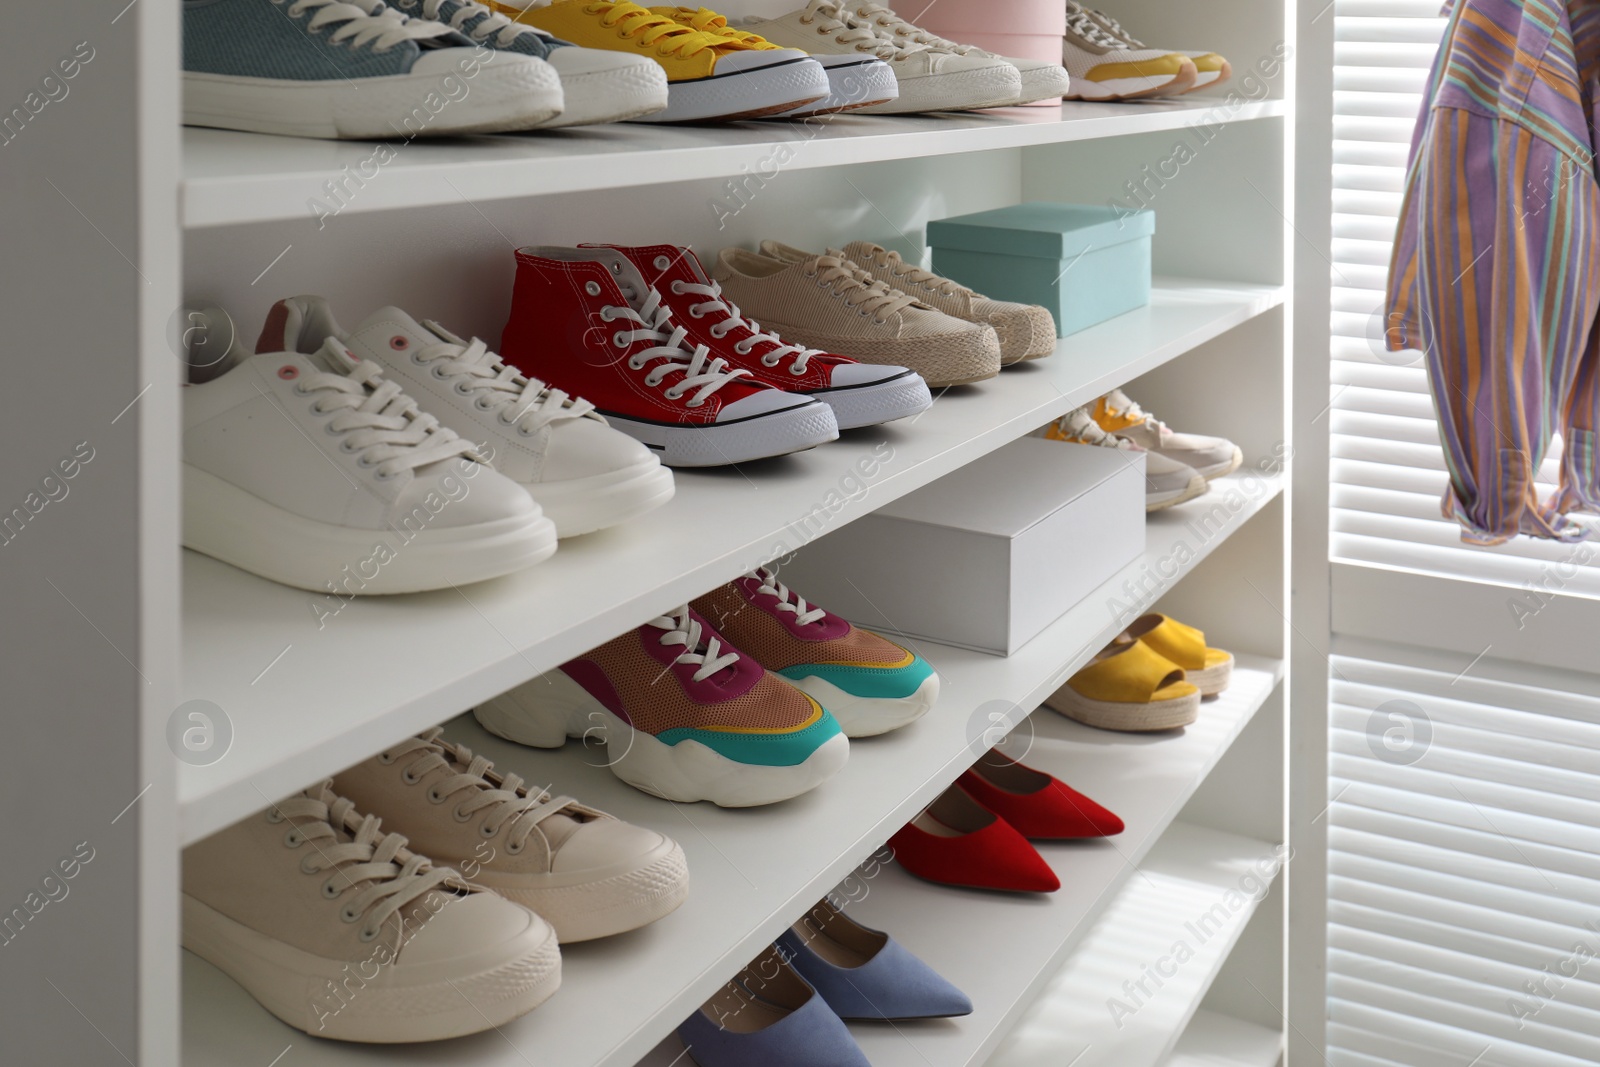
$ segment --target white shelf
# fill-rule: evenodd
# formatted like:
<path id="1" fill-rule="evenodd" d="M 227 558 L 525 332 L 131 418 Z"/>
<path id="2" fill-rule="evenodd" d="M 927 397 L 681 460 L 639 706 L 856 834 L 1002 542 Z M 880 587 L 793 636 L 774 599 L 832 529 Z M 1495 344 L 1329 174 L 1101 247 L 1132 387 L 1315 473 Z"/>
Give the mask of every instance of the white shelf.
<path id="1" fill-rule="evenodd" d="M 308 199 L 327 197 L 323 183 L 345 172 L 368 177 L 343 210 L 359 212 L 644 185 L 756 173 L 1030 146 L 1277 117 L 1286 113 L 1282 100 L 1230 103 L 1220 96 L 1115 104 L 1069 103 L 1057 108 L 1014 108 L 982 113 L 895 117 L 839 116 L 818 124 L 750 122 L 714 127 L 605 126 L 535 134 L 464 138 L 438 142 L 391 140 L 392 159 L 380 165 L 375 142 L 335 142 L 192 128 L 183 129 L 181 218 L 187 228 L 309 218 Z"/>
<path id="2" fill-rule="evenodd" d="M 232 748 L 208 767 L 178 767 L 181 839 L 190 843 L 411 733 L 452 716 L 806 541 L 806 530 L 796 525 L 821 506 L 825 530 L 855 519 L 1041 426 L 1053 418 L 1281 303 L 1282 291 L 1273 287 L 1166 279 L 1159 282 L 1151 305 L 1062 340 L 1054 357 L 1010 369 L 988 384 L 945 391 L 929 411 L 908 423 L 857 432 L 803 455 L 729 470 L 680 474 L 676 499 L 645 520 L 564 544 L 552 561 L 515 576 L 450 592 L 353 600 L 319 625 L 320 596 L 277 585 L 195 553 L 184 553 L 182 698 L 215 702 L 233 724 Z M 840 480 L 886 442 L 894 451 L 863 495 L 842 498 Z"/>
<path id="3" fill-rule="evenodd" d="M 1163 1067 L 1276 1067 L 1281 1058 L 1284 1044 L 1283 1032 L 1201 1008 L 1195 1014 Z"/>
<path id="4" fill-rule="evenodd" d="M 491 1035 L 427 1049 L 379 1050 L 307 1041 L 254 1005 L 243 992 L 195 959 L 185 957 L 185 1067 L 238 1064 L 265 1050 L 264 1062 L 294 1041 L 297 1067 L 348 1067 L 370 1057 L 462 1067 L 525 1067 L 525 1063 L 618 1067 L 634 1064 L 801 912 L 841 880 L 976 759 L 979 709 L 998 698 L 1032 709 L 1109 638 L 1116 625 L 1104 609 L 1105 598 L 1148 563 L 1130 565 L 1009 659 L 925 643 L 919 646 L 945 682 L 938 707 L 924 720 L 896 733 L 854 744 L 850 765 L 828 785 L 791 802 L 762 809 L 726 810 L 707 805 L 670 805 L 625 786 L 602 767 L 604 756 L 574 743 L 557 752 L 527 749 L 491 738 L 464 715 L 447 732 L 534 782 L 544 783 L 631 821 L 655 826 L 677 837 L 688 853 L 694 889 L 679 912 L 643 931 L 566 950 L 564 986 L 556 1001 Z M 1045 710 L 1032 717 L 1038 736 L 1031 759 L 1064 773 L 1121 814 L 1132 828 L 1124 841 L 1059 852 L 1068 886 L 1050 903 L 1059 920 L 1058 945 L 1127 870 L 1122 854 L 1136 862 L 1278 683 L 1281 663 L 1244 656 L 1228 693 L 1206 705 L 1201 721 L 1180 734 L 1157 739 L 1090 730 Z M 1175 544 L 1196 540 L 1186 523 L 1197 513 L 1197 500 L 1152 517 L 1146 561 L 1171 557 Z M 1175 575 L 1179 579 L 1270 499 L 1276 487 L 1233 516 Z M 910 883 L 901 871 L 888 870 L 879 878 Z M 906 939 L 921 953 L 926 937 Z"/>
<path id="5" fill-rule="evenodd" d="M 1264 895 L 1261 873 L 1276 874 L 1277 860 L 1273 844 L 1179 822 L 1167 832 L 1058 973 L 1052 978 L 988 1063 L 994 1067 L 1158 1067 L 1168 1056 Z"/>

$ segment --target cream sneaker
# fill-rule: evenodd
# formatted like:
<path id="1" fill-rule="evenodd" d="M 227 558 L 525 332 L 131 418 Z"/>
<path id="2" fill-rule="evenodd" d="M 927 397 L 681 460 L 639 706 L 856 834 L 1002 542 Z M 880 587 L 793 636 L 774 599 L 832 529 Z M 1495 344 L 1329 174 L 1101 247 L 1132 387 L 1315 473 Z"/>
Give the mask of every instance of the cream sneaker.
<path id="1" fill-rule="evenodd" d="M 407 849 L 406 838 L 380 831 L 377 817 L 358 814 L 352 800 L 336 796 L 326 782 L 276 804 L 183 850 L 182 946 L 225 972 L 284 1023 L 313 1035 L 347 1041 L 386 1043 L 437 1040 L 489 1030 L 532 1010 L 555 992 L 562 976 L 556 934 L 539 915 L 464 881 L 459 874 Z"/>
<path id="2" fill-rule="evenodd" d="M 1025 104 L 1064 96 L 1070 88 L 1070 76 L 1061 64 L 1001 56 L 969 44 L 961 44 L 934 34 L 908 21 L 886 6 L 859 0 L 847 0 L 846 7 L 859 19 L 869 23 L 879 35 L 887 35 L 902 47 L 920 46 L 935 51 L 988 60 L 998 60 L 1016 68 L 1020 75 L 1021 92 L 1014 104 Z"/>
<path id="3" fill-rule="evenodd" d="M 689 880 L 684 852 L 673 839 L 541 790 L 530 791 L 518 775 L 494 772 L 490 761 L 442 738 L 437 728 L 404 741 L 336 776 L 333 788 L 404 832 L 419 848 L 462 871 L 471 881 L 535 911 L 552 925 L 562 943 L 608 936 L 650 924 L 677 908 L 687 896 Z"/>
<path id="4" fill-rule="evenodd" d="M 399 593 L 445 588 L 501 576 L 547 559 L 556 549 L 556 528 L 522 487 L 490 468 L 465 440 L 419 406 L 373 361 L 360 359 L 331 337 L 309 353 L 270 351 L 248 356 L 235 347 L 211 366 L 190 368 L 190 382 L 183 390 L 183 544 L 248 571 L 294 587 L 342 596 Z"/>
<path id="5" fill-rule="evenodd" d="M 1185 464 L 1156 452 L 1149 452 L 1129 439 L 1103 430 L 1095 421 L 1091 407 L 1085 406 L 1070 412 L 1047 426 L 1041 434 L 1045 439 L 1114 449 L 1145 454 L 1146 512 L 1160 510 L 1202 495 L 1208 490 L 1208 483 L 1199 473 Z"/>
<path id="6" fill-rule="evenodd" d="M 1055 321 L 1048 309 L 1040 306 L 994 300 L 903 260 L 898 253 L 865 241 L 855 241 L 845 246 L 845 255 L 878 281 L 907 293 L 946 314 L 969 322 L 986 323 L 994 328 L 999 338 L 1002 365 L 1040 358 L 1054 353 L 1057 338 Z"/>
<path id="7" fill-rule="evenodd" d="M 589 402 L 522 375 L 477 339 L 463 339 L 432 320 L 417 321 L 397 307 L 381 307 L 348 332 L 338 324 L 326 298 L 300 295 L 279 302 L 270 310 L 257 348 L 267 350 L 313 351 L 332 336 L 362 359 L 373 361 L 449 428 L 491 452 L 495 470 L 523 486 L 563 538 L 583 534 L 631 520 L 666 503 L 674 494 L 673 474 L 647 446 L 608 425 Z"/>
<path id="8" fill-rule="evenodd" d="M 713 274 L 727 295 L 748 314 L 788 340 L 869 363 L 902 366 L 917 372 L 933 388 L 981 381 L 998 375 L 1001 359 L 1000 342 L 992 326 L 957 319 L 879 281 L 835 249 L 818 256 L 766 240 L 760 254 L 733 247 L 721 252 Z"/>
<path id="9" fill-rule="evenodd" d="M 1074 0 L 1066 0 L 1066 29 L 1063 41 L 1063 65 L 1070 72 L 1071 84 L 1067 99 L 1114 101 L 1181 94 L 1196 86 L 1198 70 L 1194 60 L 1183 54 L 1136 46 L 1112 32 L 1094 16 L 1093 12 Z"/>
<path id="10" fill-rule="evenodd" d="M 1233 472 L 1242 464 L 1242 450 L 1231 441 L 1218 437 L 1172 431 L 1160 420 L 1145 412 L 1121 390 L 1117 389 L 1097 400 L 1092 411 L 1095 421 L 1103 430 L 1128 439 L 1148 451 L 1189 466 L 1208 481 Z"/>
<path id="11" fill-rule="evenodd" d="M 896 78 L 898 94 L 894 100 L 859 109 L 858 114 L 893 114 L 949 110 L 967 110 L 1010 105 L 1019 101 L 1023 83 L 1018 68 L 998 57 L 932 50 L 920 44 L 904 43 L 857 15 L 841 0 L 812 0 L 803 8 L 773 19 L 747 18 L 736 24 L 738 29 L 759 35 L 772 43 L 818 55 L 872 55 L 888 63 Z"/>

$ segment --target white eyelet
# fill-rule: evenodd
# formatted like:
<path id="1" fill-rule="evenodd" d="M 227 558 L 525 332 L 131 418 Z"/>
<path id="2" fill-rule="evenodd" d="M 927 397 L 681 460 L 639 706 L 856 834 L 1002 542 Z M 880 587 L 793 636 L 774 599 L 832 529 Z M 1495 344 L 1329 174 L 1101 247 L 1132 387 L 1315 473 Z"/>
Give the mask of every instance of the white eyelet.
<path id="1" fill-rule="evenodd" d="M 762 357 L 761 361 L 762 365 L 772 369 L 777 366 L 780 361 L 774 357 Z"/>
<path id="2" fill-rule="evenodd" d="M 427 795 L 429 802 L 436 805 L 443 803 L 446 797 L 438 792 L 437 787 L 430 787 Z"/>
<path id="3" fill-rule="evenodd" d="M 322 407 L 319 399 L 311 404 L 310 409 L 313 414 L 320 417 L 329 414 L 328 410 Z"/>
<path id="4" fill-rule="evenodd" d="M 591 296 L 598 296 L 602 292 L 601 287 L 598 283 L 591 280 L 585 284 L 585 292 Z"/>
<path id="5" fill-rule="evenodd" d="M 629 369 L 638 370 L 642 370 L 646 364 L 643 361 L 636 358 L 630 358 L 628 362 Z"/>
<path id="6" fill-rule="evenodd" d="M 308 875 L 316 875 L 321 869 L 315 862 L 316 858 L 315 854 L 309 854 L 299 863 L 299 868 L 302 873 Z"/>
<path id="7" fill-rule="evenodd" d="M 270 808 L 266 813 L 266 822 L 273 824 L 277 824 L 284 821 L 284 816 L 275 808 Z"/>
<path id="8" fill-rule="evenodd" d="M 379 930 L 364 928 L 358 933 L 358 940 L 364 943 L 374 940 L 378 936 Z"/>
<path id="9" fill-rule="evenodd" d="M 463 823 L 469 821 L 472 817 L 471 813 L 465 812 L 461 806 L 457 806 L 452 812 L 455 821 Z"/>
<path id="10" fill-rule="evenodd" d="M 724 339 L 728 333 L 728 329 L 721 324 L 710 327 L 709 332 L 711 336 L 719 340 Z"/>
<path id="11" fill-rule="evenodd" d="M 456 393 L 463 396 L 470 395 L 472 391 L 470 385 L 466 380 L 456 382 L 453 388 Z"/>
<path id="12" fill-rule="evenodd" d="M 435 379 L 443 381 L 449 376 L 441 364 L 430 368 L 430 373 Z"/>
<path id="13" fill-rule="evenodd" d="M 664 255 L 658 255 L 653 262 L 655 267 L 659 270 L 667 270 L 671 265 L 671 261 Z M 678 283 L 674 282 L 675 287 Z"/>
<path id="14" fill-rule="evenodd" d="M 490 829 L 488 822 L 486 821 L 480 824 L 479 829 L 480 835 L 485 838 L 493 838 L 498 832 L 500 828 L 497 827 Z"/>
<path id="15" fill-rule="evenodd" d="M 805 368 L 797 365 L 791 365 L 789 368 L 789 374 L 796 376 L 802 376 L 805 372 Z"/>
<path id="16" fill-rule="evenodd" d="M 698 306 L 692 306 L 687 310 L 690 317 L 698 320 L 704 317 L 705 312 L 699 310 Z"/>
<path id="17" fill-rule="evenodd" d="M 340 895 L 341 891 L 330 879 L 322 885 L 322 895 L 327 899 L 335 899 Z"/>
<path id="18" fill-rule="evenodd" d="M 626 347 L 628 343 L 624 338 L 624 331 L 618 331 L 613 333 L 612 338 L 612 342 L 615 347 L 620 348 Z"/>
<path id="19" fill-rule="evenodd" d="M 402 780 L 408 785 L 415 785 L 421 780 L 414 774 L 409 766 L 402 771 Z"/>
<path id="20" fill-rule="evenodd" d="M 486 395 L 478 398 L 474 401 L 474 405 L 478 410 L 486 412 L 492 408 L 492 401 L 490 397 Z"/>
<path id="21" fill-rule="evenodd" d="M 704 400 L 696 399 L 692 399 L 686 403 L 686 406 L 690 408 L 697 408 L 703 406 L 705 402 Z"/>
<path id="22" fill-rule="evenodd" d="M 310 390 L 306 389 L 302 383 L 297 382 L 292 388 L 292 391 L 299 396 L 306 396 L 310 395 Z"/>
<path id="23" fill-rule="evenodd" d="M 618 262 L 613 262 L 608 265 L 614 274 L 620 275 L 621 271 L 621 264 Z"/>
<path id="24" fill-rule="evenodd" d="M 370 468 L 376 466 L 378 461 L 372 460 L 364 453 L 357 459 L 357 466 L 364 468 Z"/>
<path id="25" fill-rule="evenodd" d="M 304 838 L 297 829 L 291 829 L 286 834 L 284 838 L 285 847 L 296 848 L 304 842 Z"/>
<path id="26" fill-rule="evenodd" d="M 677 400 L 683 395 L 682 391 L 678 390 L 674 387 L 664 391 L 663 396 L 668 399 L 673 400 Z"/>
<path id="27" fill-rule="evenodd" d="M 376 481 L 386 481 L 391 480 L 398 475 L 385 469 L 378 469 L 375 474 Z"/>
<path id="28" fill-rule="evenodd" d="M 518 854 L 525 849 L 525 844 L 519 844 L 511 842 L 507 842 L 506 847 L 506 851 L 511 854 Z"/>
<path id="29" fill-rule="evenodd" d="M 881 326 L 885 326 L 889 323 L 885 320 L 875 318 L 872 320 L 875 325 Z"/>
<path id="30" fill-rule="evenodd" d="M 600 311 L 599 316 L 601 320 L 608 323 L 613 321 L 617 316 L 614 308 L 608 305 Z"/>

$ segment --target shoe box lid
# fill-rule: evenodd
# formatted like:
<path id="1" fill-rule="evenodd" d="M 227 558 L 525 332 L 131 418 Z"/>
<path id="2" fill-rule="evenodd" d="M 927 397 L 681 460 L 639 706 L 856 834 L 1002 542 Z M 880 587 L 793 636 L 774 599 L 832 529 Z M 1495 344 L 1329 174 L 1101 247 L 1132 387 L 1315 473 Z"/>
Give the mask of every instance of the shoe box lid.
<path id="1" fill-rule="evenodd" d="M 930 247 L 1050 259 L 1071 259 L 1089 251 L 1151 237 L 1155 230 L 1155 213 L 1148 209 L 1132 210 L 1105 205 L 1031 202 L 928 222 L 926 238 Z"/>

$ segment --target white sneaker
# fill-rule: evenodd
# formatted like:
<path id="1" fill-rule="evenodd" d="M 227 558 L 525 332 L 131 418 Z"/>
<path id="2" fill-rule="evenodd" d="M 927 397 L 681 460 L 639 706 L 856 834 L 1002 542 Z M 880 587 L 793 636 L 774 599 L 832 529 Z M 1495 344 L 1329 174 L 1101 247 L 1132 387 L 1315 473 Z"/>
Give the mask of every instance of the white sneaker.
<path id="1" fill-rule="evenodd" d="M 373 361 L 452 430 L 475 442 L 499 472 L 524 487 L 555 525 L 558 537 L 575 536 L 627 521 L 666 503 L 674 494 L 673 475 L 644 444 L 610 427 L 594 410 L 594 405 L 522 375 L 477 339 L 464 340 L 432 321 L 417 322 L 398 308 L 382 307 L 349 332 L 340 327 L 324 297 L 299 295 L 274 305 L 257 347 L 265 350 L 314 351 L 328 337 L 336 338 L 360 358 Z"/>
<path id="2" fill-rule="evenodd" d="M 1182 54 L 1155 49 L 1138 48 L 1112 33 L 1089 10 L 1073 0 L 1066 0 L 1067 25 L 1063 43 L 1063 63 L 1072 78 L 1068 99 L 1111 101 L 1180 94 L 1196 85 L 1197 69 L 1193 60 Z"/>
<path id="3" fill-rule="evenodd" d="M 1014 104 L 1022 94 L 1021 76 L 1016 67 L 999 58 L 934 50 L 921 45 L 898 43 L 891 34 L 854 14 L 845 0 L 810 0 L 806 7 L 774 19 L 749 18 L 737 27 L 757 34 L 774 43 L 816 54 L 873 55 L 889 64 L 897 79 L 898 97 L 889 102 L 861 108 L 859 114 L 893 114 L 948 110 L 970 110 Z"/>
<path id="4" fill-rule="evenodd" d="M 1104 431 L 1094 419 L 1091 407 L 1085 406 L 1068 413 L 1045 428 L 1041 436 L 1050 440 L 1115 449 L 1131 453 L 1143 453 L 1145 457 L 1146 511 L 1157 511 L 1197 497 L 1207 492 L 1208 483 L 1199 473 L 1185 464 L 1156 452 L 1149 452 L 1129 439 Z"/>
<path id="5" fill-rule="evenodd" d="M 397 593 L 444 588 L 496 577 L 539 563 L 556 550 L 556 529 L 522 488 L 481 461 L 467 442 L 426 413 L 372 362 L 358 359 L 332 338 L 313 353 L 269 352 L 248 356 L 236 349 L 211 366 L 193 371 L 183 394 L 184 439 L 183 539 L 186 546 L 288 586 L 343 595 Z"/>
<path id="6" fill-rule="evenodd" d="M 468 883 L 457 873 L 407 849 L 405 838 L 380 831 L 378 818 L 358 813 L 351 799 L 335 796 L 326 782 L 251 816 L 183 850 L 182 945 L 232 978 L 281 1021 L 309 1034 L 344 1041 L 387 1043 L 439 1040 L 493 1029 L 537 1007 L 557 990 L 561 980 L 560 952 L 553 929 L 529 909 Z"/>
<path id="7" fill-rule="evenodd" d="M 855 16 L 869 22 L 881 34 L 887 33 L 900 46 L 922 46 L 934 51 L 1002 61 L 1016 67 L 1021 77 L 1021 92 L 1014 104 L 1025 104 L 1065 96 L 1070 86 L 1070 75 L 1060 63 L 1000 56 L 972 45 L 963 44 L 938 36 L 906 20 L 888 7 L 862 0 L 849 0 L 848 7 Z"/>
<path id="8" fill-rule="evenodd" d="M 1159 419 L 1147 413 L 1121 390 L 1117 389 L 1099 399 L 1092 409 L 1094 419 L 1102 429 L 1128 439 L 1151 453 L 1157 453 L 1191 467 L 1208 481 L 1231 473 L 1242 465 L 1242 450 L 1231 441 L 1218 437 L 1173 431 Z"/>

